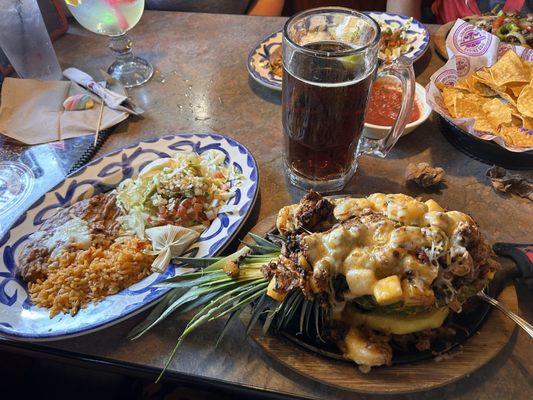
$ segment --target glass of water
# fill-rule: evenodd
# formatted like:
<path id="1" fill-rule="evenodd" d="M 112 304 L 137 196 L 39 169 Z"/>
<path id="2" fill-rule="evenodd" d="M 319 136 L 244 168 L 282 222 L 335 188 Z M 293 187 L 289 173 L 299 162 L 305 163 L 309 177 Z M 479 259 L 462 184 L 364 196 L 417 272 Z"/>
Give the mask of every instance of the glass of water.
<path id="1" fill-rule="evenodd" d="M 9 60 L 19 77 L 27 79 L 58 80 L 62 79 L 62 72 L 36 0 L 1 0 L 0 5 L 0 46 Z"/>
<path id="2" fill-rule="evenodd" d="M 148 61 L 133 54 L 132 49 L 132 42 L 126 33 L 138 23 L 144 10 L 144 0 L 65 0 L 70 12 L 83 27 L 95 33 L 111 37 L 109 48 L 117 54 L 115 62 L 106 70 L 109 74 L 120 81 L 126 87 L 132 87 L 140 85 L 148 81 L 153 74 L 153 67 Z"/>

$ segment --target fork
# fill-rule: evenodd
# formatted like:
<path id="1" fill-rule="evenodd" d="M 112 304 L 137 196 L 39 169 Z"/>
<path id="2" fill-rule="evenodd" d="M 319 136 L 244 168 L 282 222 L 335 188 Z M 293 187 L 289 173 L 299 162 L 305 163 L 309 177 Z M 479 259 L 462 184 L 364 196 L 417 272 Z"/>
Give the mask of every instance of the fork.
<path id="1" fill-rule="evenodd" d="M 510 311 L 499 302 L 495 299 L 489 296 L 485 292 L 481 291 L 477 293 L 477 296 L 498 309 L 504 314 L 512 320 L 528 334 L 533 339 L 533 326 L 522 318 L 514 313 Z"/>

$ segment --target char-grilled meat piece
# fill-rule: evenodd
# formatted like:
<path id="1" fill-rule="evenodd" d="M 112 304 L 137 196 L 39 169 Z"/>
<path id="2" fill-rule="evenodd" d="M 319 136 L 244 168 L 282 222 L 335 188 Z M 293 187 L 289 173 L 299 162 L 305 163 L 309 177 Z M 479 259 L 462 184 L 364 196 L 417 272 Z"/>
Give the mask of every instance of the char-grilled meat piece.
<path id="1" fill-rule="evenodd" d="M 304 196 L 301 201 L 295 215 L 300 227 L 301 227 L 308 231 L 315 232 L 320 232 L 331 228 L 335 224 L 335 219 L 333 213 L 334 207 L 328 200 L 324 198 L 317 192 L 311 191 Z"/>
<path id="2" fill-rule="evenodd" d="M 271 280 L 275 275 L 276 281 L 276 285 L 275 290 L 281 293 L 287 293 L 296 288 L 300 288 L 306 297 L 310 296 L 311 291 L 309 283 L 309 277 L 313 273 L 310 269 L 302 266 L 281 255 L 276 261 L 273 261 L 263 266 L 261 270 L 266 280 Z"/>

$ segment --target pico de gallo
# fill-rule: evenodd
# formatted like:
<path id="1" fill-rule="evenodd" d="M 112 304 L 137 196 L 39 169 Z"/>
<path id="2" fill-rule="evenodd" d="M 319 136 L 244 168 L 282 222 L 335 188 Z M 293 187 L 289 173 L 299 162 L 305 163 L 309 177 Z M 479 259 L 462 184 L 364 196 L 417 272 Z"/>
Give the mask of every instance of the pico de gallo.
<path id="1" fill-rule="evenodd" d="M 234 194 L 231 190 L 231 183 L 238 179 L 238 174 L 225 164 L 225 156 L 221 151 L 210 150 L 200 154 L 192 152 L 181 152 L 170 158 L 157 159 L 141 170 L 137 178 L 124 180 L 117 188 L 117 203 L 125 215 L 121 220 L 126 229 L 138 232 L 146 227 L 151 227 L 165 225 L 177 225 L 185 227 L 202 226 L 207 226 L 216 218 L 218 210 Z"/>
<path id="2" fill-rule="evenodd" d="M 412 46 L 409 42 L 407 32 L 410 28 L 412 23 L 412 17 L 399 27 L 394 27 L 391 25 L 384 23 L 380 23 L 381 32 L 380 47 L 380 58 L 389 61 L 394 60 L 400 56 L 410 51 Z"/>

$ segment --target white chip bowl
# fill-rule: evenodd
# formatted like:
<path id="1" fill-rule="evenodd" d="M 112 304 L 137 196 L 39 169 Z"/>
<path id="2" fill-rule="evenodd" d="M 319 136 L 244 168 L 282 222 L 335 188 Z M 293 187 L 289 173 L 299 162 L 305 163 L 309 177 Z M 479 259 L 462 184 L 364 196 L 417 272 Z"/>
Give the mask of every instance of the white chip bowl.
<path id="1" fill-rule="evenodd" d="M 409 134 L 413 131 L 420 125 L 427 120 L 430 115 L 432 110 L 426 100 L 426 95 L 425 88 L 416 82 L 415 87 L 415 93 L 416 95 L 415 100 L 420 104 L 421 110 L 421 114 L 420 118 L 406 125 L 405 129 L 402 136 Z M 386 136 L 390 130 L 389 126 L 376 125 L 365 122 L 363 133 L 367 137 L 374 139 L 380 139 Z M 386 77 L 381 79 L 387 79 Z"/>

